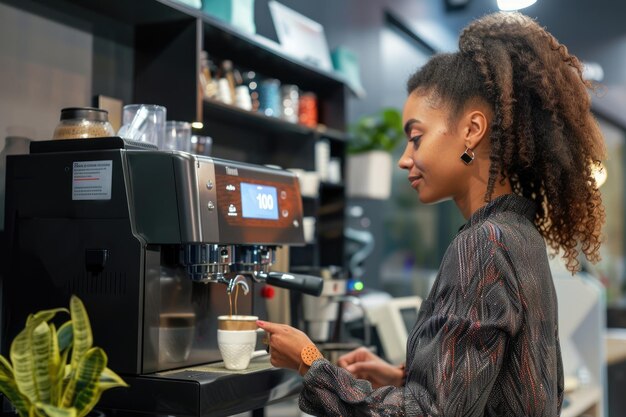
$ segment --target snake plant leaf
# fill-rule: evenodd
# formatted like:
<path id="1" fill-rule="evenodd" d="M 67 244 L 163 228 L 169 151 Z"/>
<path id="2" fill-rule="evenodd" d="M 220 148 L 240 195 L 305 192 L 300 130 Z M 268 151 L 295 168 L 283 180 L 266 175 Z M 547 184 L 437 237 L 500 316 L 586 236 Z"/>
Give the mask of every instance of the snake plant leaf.
<path id="1" fill-rule="evenodd" d="M 50 326 L 44 321 L 37 326 L 33 331 L 31 338 L 34 377 L 38 401 L 44 403 L 50 403 L 50 398 L 51 383 L 50 376 L 50 345 L 52 340 Z"/>
<path id="2" fill-rule="evenodd" d="M 49 324 L 50 332 L 50 343 L 49 347 L 50 355 L 50 373 L 55 372 L 59 365 L 60 359 L 60 352 L 58 342 L 56 326 L 52 323 Z"/>
<path id="3" fill-rule="evenodd" d="M 104 391 L 112 388 L 119 387 L 128 387 L 128 385 L 122 378 L 109 368 L 105 368 L 102 373 L 100 377 L 99 383 L 99 387 L 100 391 Z"/>
<path id="4" fill-rule="evenodd" d="M 71 347 L 73 340 L 73 329 L 72 322 L 71 320 L 64 323 L 59 329 L 57 333 L 58 344 L 60 352 L 62 352 Z"/>
<path id="5" fill-rule="evenodd" d="M 42 324 L 52 319 L 58 312 L 69 312 L 64 308 L 55 308 L 57 309 L 44 310 L 28 316 L 25 328 L 14 338 L 9 352 L 11 360 L 14 365 L 14 374 L 19 390 L 33 403 L 39 400 L 35 375 L 35 363 L 32 351 L 33 347 L 31 341 L 34 331 Z M 45 364 L 47 368 L 47 361 Z"/>
<path id="6" fill-rule="evenodd" d="M 10 362 L 0 355 L 0 390 L 18 411 L 21 417 L 84 417 L 96 404 L 105 390 L 115 387 L 127 385 L 116 373 L 106 367 L 107 357 L 102 348 L 92 347 L 93 340 L 90 323 L 83 303 L 73 295 L 70 301 L 70 320 L 57 329 L 53 323 L 49 323 L 58 313 L 69 311 L 62 308 L 41 311 L 28 317 L 24 329 L 13 339 L 10 349 Z"/>
<path id="7" fill-rule="evenodd" d="M 67 357 L 66 351 L 62 356 L 59 348 L 56 327 L 54 324 L 50 324 L 51 336 L 50 347 L 49 377 L 51 386 L 50 393 L 50 403 L 57 406 L 61 391 L 61 381 L 64 375 L 65 374 L 58 371 L 64 370 Z"/>
<path id="8" fill-rule="evenodd" d="M 13 406 L 18 412 L 21 417 L 28 417 L 31 404 L 29 400 L 23 395 L 19 391 L 14 379 L 11 376 L 10 378 L 5 375 L 0 375 L 0 390 L 6 397 L 10 401 Z"/>
<path id="9" fill-rule="evenodd" d="M 28 332 L 30 329 L 26 326 L 13 340 L 10 349 L 10 358 L 13 365 L 14 373 L 16 384 L 20 392 L 32 403 L 38 401 L 33 369 L 34 367 L 30 339 Z"/>
<path id="10" fill-rule="evenodd" d="M 8 361 L 4 356 L 0 355 L 0 376 L 4 376 L 7 378 L 12 379 L 14 378 L 13 369 L 11 365 Z"/>
<path id="11" fill-rule="evenodd" d="M 77 369 L 72 379 L 76 381 L 75 386 L 75 395 L 71 405 L 76 408 L 78 417 L 83 417 L 90 411 L 100 398 L 101 392 L 98 388 L 98 384 L 102 373 L 106 367 L 107 357 L 103 349 L 95 347 L 87 351 L 80 361 Z"/>
<path id="12" fill-rule="evenodd" d="M 35 409 L 36 415 L 40 416 L 53 417 L 77 417 L 77 410 L 74 408 L 63 408 L 57 407 L 53 405 L 44 403 L 35 403 Z"/>
<path id="13" fill-rule="evenodd" d="M 72 369 L 69 377 L 69 381 L 64 391 L 61 403 L 61 407 L 70 407 L 75 405 L 77 398 L 81 391 L 92 384 L 91 380 L 95 378 L 95 384 L 99 379 L 102 372 L 106 366 L 106 356 L 101 348 L 94 347 L 87 351 L 80 359 L 76 369 Z"/>
<path id="14" fill-rule="evenodd" d="M 73 326 L 73 341 L 71 361 L 72 372 L 75 372 L 78 366 L 78 363 L 83 355 L 92 347 L 93 339 L 91 328 L 87 313 L 83 303 L 78 297 L 72 296 L 70 300 L 70 306 L 71 318 Z"/>
<path id="15" fill-rule="evenodd" d="M 62 312 L 69 313 L 68 309 L 64 308 L 54 308 L 56 309 L 43 310 L 38 312 L 34 314 L 30 314 L 27 319 L 27 324 L 26 322 L 27 327 L 31 326 L 35 327 L 39 325 L 39 323 L 43 322 L 47 322 L 54 318 L 57 313 Z"/>
<path id="16" fill-rule="evenodd" d="M 69 354 L 68 349 L 61 354 L 61 366 L 58 368 L 56 377 L 57 385 L 54 393 L 55 397 L 51 398 L 51 403 L 60 406 L 62 401 L 62 397 L 65 390 L 70 380 L 69 375 L 71 371 L 71 365 L 66 365 Z"/>
<path id="17" fill-rule="evenodd" d="M 67 312 L 68 310 L 64 308 L 56 308 L 49 310 L 43 310 L 35 314 L 29 315 L 25 327 L 12 341 L 9 355 L 14 367 L 14 374 L 17 386 L 21 393 L 33 403 L 39 400 L 35 378 L 35 364 L 32 352 L 31 338 L 34 331 L 41 324 L 53 319 L 58 312 Z"/>
<path id="18" fill-rule="evenodd" d="M 59 406 L 65 408 L 70 407 L 73 402 L 76 392 L 76 380 L 75 373 L 71 372 L 68 379 L 64 380 L 63 388 L 63 392 L 60 401 Z"/>

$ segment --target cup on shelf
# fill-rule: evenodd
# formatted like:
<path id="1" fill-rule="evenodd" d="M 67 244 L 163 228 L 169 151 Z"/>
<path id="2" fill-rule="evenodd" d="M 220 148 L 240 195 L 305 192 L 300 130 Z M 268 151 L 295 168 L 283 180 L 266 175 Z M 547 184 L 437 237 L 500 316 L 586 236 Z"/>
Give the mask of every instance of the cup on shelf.
<path id="1" fill-rule="evenodd" d="M 315 240 L 315 227 L 316 221 L 315 217 L 303 217 L 303 221 L 302 221 L 304 237 L 306 243 L 313 243 Z"/>
<path id="2" fill-rule="evenodd" d="M 315 143 L 314 153 L 315 155 L 315 168 L 319 175 L 321 181 L 327 181 L 329 176 L 329 166 L 331 151 L 330 142 L 327 140 L 320 140 Z"/>
<path id="3" fill-rule="evenodd" d="M 117 134 L 124 138 L 149 143 L 160 146 L 165 137 L 166 108 L 164 106 L 149 104 L 130 104 L 123 107 L 123 111 L 122 126 Z"/>
<path id="4" fill-rule="evenodd" d="M 218 86 L 217 99 L 222 102 L 226 104 L 233 104 L 233 99 L 231 94 L 230 85 L 226 78 L 222 78 L 218 80 Z"/>
<path id="5" fill-rule="evenodd" d="M 299 99 L 298 115 L 299 123 L 303 125 L 308 127 L 313 128 L 317 127 L 318 123 L 317 96 L 313 93 L 309 92 L 301 95 Z"/>
<path id="6" fill-rule="evenodd" d="M 319 175 L 316 171 L 306 171 L 302 169 L 296 168 L 287 169 L 294 173 L 298 178 L 299 183 L 300 187 L 300 192 L 303 197 L 317 197 L 319 193 L 319 184 L 320 180 Z"/>
<path id="7" fill-rule="evenodd" d="M 282 119 L 291 123 L 298 123 L 299 94 L 299 88 L 295 85 L 284 85 L 281 87 L 282 103 L 282 112 L 281 117 Z"/>
<path id="8" fill-rule="evenodd" d="M 331 183 L 336 184 L 341 183 L 342 179 L 341 161 L 340 158 L 332 157 L 334 158 L 330 158 L 328 166 L 328 176 L 327 181 Z"/>
<path id="9" fill-rule="evenodd" d="M 267 79 L 262 81 L 260 85 L 259 97 L 260 105 L 259 110 L 267 116 L 274 117 L 280 117 L 281 113 L 280 81 L 276 79 Z"/>
<path id="10" fill-rule="evenodd" d="M 240 85 L 235 88 L 235 102 L 236 106 L 242 109 L 250 111 L 252 110 L 252 102 L 248 86 L 244 85 Z"/>
<path id="11" fill-rule="evenodd" d="M 181 121 L 166 121 L 166 131 L 165 138 L 161 147 L 163 150 L 176 150 L 186 152 L 191 152 L 191 127 L 190 123 Z"/>

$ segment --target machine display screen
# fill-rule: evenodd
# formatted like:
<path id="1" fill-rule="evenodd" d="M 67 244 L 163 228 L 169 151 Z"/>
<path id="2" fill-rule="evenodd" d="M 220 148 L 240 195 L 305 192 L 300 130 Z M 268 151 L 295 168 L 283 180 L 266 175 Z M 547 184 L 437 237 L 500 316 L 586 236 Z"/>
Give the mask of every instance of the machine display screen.
<path id="1" fill-rule="evenodd" d="M 278 211 L 277 190 L 275 187 L 256 184 L 246 183 L 240 183 L 242 211 L 242 218 L 248 218 L 263 219 L 278 220 Z"/>

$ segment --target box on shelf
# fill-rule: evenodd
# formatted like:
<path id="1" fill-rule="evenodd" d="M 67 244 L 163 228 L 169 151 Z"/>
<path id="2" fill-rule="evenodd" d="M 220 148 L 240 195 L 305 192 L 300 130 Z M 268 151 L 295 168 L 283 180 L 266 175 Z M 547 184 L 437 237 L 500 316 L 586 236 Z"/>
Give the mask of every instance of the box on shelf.
<path id="1" fill-rule="evenodd" d="M 201 0 L 174 0 L 177 1 L 177 2 L 196 9 L 200 9 L 201 7 Z"/>
<path id="2" fill-rule="evenodd" d="M 226 22 L 247 33 L 253 34 L 257 31 L 254 21 L 254 0 L 202 0 L 202 10 L 203 12 Z"/>
<path id="3" fill-rule="evenodd" d="M 340 46 L 334 49 L 331 54 L 334 70 L 343 76 L 349 86 L 358 98 L 364 98 L 366 94 L 363 86 L 361 82 L 359 61 L 355 52 L 345 47 Z"/>

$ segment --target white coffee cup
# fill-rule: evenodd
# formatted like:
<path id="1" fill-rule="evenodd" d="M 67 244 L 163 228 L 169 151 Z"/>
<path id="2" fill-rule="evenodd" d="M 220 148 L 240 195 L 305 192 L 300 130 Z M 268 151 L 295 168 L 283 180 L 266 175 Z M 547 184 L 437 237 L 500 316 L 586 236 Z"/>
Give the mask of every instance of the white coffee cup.
<path id="1" fill-rule="evenodd" d="M 255 351 L 258 334 L 264 334 L 264 330 L 256 328 L 256 321 L 259 317 L 253 316 L 232 315 L 234 316 L 218 316 L 218 328 L 217 332 L 218 346 L 226 369 L 235 370 L 243 370 L 248 368 L 250 361 L 253 357 L 259 356 L 267 354 L 266 350 Z M 226 328 L 236 329 L 238 330 L 226 330 Z"/>
<path id="2" fill-rule="evenodd" d="M 320 179 L 319 174 L 315 171 L 306 171 L 302 169 L 294 168 L 289 168 L 288 170 L 294 173 L 298 177 L 301 195 L 305 197 L 317 197 L 318 195 Z"/>
<path id="3" fill-rule="evenodd" d="M 169 312 L 160 314 L 160 322 L 159 327 L 151 327 L 150 332 L 150 341 L 158 350 L 159 363 L 172 363 L 183 362 L 187 360 L 191 352 L 195 333 L 195 314 L 190 312 Z"/>
<path id="4" fill-rule="evenodd" d="M 303 217 L 302 221 L 304 237 L 306 243 L 313 243 L 315 240 L 315 229 L 316 217 Z"/>

